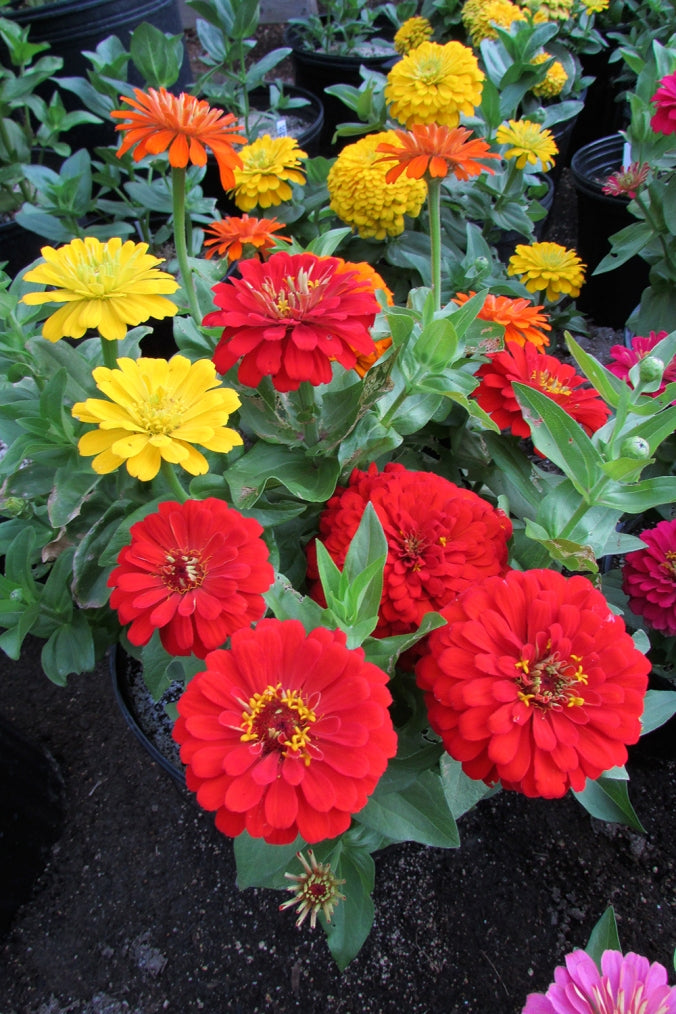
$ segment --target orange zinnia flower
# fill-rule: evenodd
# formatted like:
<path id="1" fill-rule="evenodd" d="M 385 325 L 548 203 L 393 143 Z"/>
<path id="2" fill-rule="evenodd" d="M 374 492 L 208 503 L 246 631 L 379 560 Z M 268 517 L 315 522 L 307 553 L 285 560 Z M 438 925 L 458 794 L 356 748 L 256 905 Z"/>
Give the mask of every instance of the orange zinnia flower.
<path id="1" fill-rule="evenodd" d="M 207 260 L 216 256 L 227 257 L 230 262 L 238 261 L 242 256 L 246 247 L 253 247 L 253 254 L 259 253 L 262 260 L 266 260 L 269 252 L 274 248 L 276 239 L 291 242 L 287 236 L 273 236 L 277 231 L 285 227 L 275 219 L 250 217 L 245 213 L 240 217 L 230 216 L 210 224 L 205 230 L 207 237 L 204 243 Z"/>
<path id="2" fill-rule="evenodd" d="M 218 163 L 222 187 L 227 190 L 235 186 L 233 169 L 241 167 L 241 159 L 232 146 L 245 143 L 247 139 L 237 132 L 241 130 L 233 114 L 209 106 L 207 102 L 185 93 L 176 96 L 163 87 L 158 90 L 150 87 L 147 92 L 134 88 L 135 100 L 123 95 L 120 100 L 132 106 L 132 110 L 113 110 L 110 116 L 124 120 L 114 128 L 126 134 L 117 153 L 119 158 L 136 145 L 132 158 L 139 162 L 145 155 L 156 155 L 168 150 L 169 162 L 174 168 L 185 168 L 189 162 L 202 167 L 207 163 L 207 147 L 211 149 Z"/>
<path id="3" fill-rule="evenodd" d="M 374 352 L 367 354 L 360 354 L 357 358 L 354 368 L 355 371 L 362 379 L 368 371 L 384 354 L 392 345 L 392 339 L 389 335 L 385 337 L 374 341 L 375 348 Z"/>
<path id="4" fill-rule="evenodd" d="M 471 135 L 471 131 L 463 127 L 452 127 L 433 123 L 429 124 L 414 124 L 409 131 L 399 130 L 394 131 L 401 146 L 385 143 L 379 144 L 377 150 L 386 153 L 380 161 L 393 161 L 397 163 L 389 169 L 385 179 L 389 183 L 395 182 L 404 171 L 409 178 L 420 179 L 427 175 L 438 178 L 447 176 L 450 170 L 458 179 L 467 180 L 484 172 L 494 173 L 493 169 L 482 164 L 479 159 L 500 157 L 495 153 L 491 152 L 486 141 L 478 138 L 467 140 Z"/>
<path id="5" fill-rule="evenodd" d="M 499 323 L 505 328 L 504 339 L 505 343 L 509 341 L 514 342 L 523 347 L 528 342 L 541 351 L 549 342 L 549 337 L 542 332 L 552 330 L 546 315 L 539 312 L 545 308 L 541 305 L 535 305 L 527 298 L 512 298 L 498 295 L 488 294 L 482 308 L 477 315 L 479 319 Z M 474 296 L 475 292 L 471 291 L 467 293 L 457 293 L 452 301 L 461 306 Z"/>

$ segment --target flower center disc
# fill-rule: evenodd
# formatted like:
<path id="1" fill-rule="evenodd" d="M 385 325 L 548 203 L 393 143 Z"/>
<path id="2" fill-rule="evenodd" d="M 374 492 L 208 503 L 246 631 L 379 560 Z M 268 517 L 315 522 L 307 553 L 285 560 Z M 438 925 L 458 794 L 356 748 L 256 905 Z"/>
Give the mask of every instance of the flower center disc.
<path id="1" fill-rule="evenodd" d="M 206 571 L 198 553 L 183 553 L 167 554 L 166 561 L 161 571 L 162 581 L 173 592 L 183 594 L 199 586 L 203 583 Z"/>
<path id="2" fill-rule="evenodd" d="M 570 659 L 562 659 L 555 650 L 539 662 L 533 663 L 524 658 L 515 664 L 519 674 L 517 678 L 518 697 L 524 704 L 546 711 L 554 709 L 559 710 L 565 707 L 582 706 L 585 702 L 583 697 L 579 696 L 579 687 L 588 683 L 588 676 L 583 672 L 581 656 L 571 655 Z"/>
<path id="3" fill-rule="evenodd" d="M 301 757 L 308 766 L 311 759 L 310 749 L 311 745 L 310 729 L 317 717 L 312 708 L 307 705 L 298 691 L 282 689 L 281 683 L 274 687 L 269 686 L 261 693 L 254 694 L 242 716 L 242 741 L 260 743 L 263 755 L 275 750 L 287 757 Z"/>

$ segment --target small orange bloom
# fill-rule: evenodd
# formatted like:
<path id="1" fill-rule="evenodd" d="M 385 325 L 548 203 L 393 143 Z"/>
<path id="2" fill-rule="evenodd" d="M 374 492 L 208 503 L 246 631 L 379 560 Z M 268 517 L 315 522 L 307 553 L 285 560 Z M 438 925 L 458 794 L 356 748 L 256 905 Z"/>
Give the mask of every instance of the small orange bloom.
<path id="1" fill-rule="evenodd" d="M 379 290 L 383 291 L 388 305 L 393 305 L 394 301 L 393 294 L 382 277 L 371 264 L 365 261 L 359 262 L 346 261 L 342 258 L 336 258 L 341 263 L 337 271 L 350 272 L 356 272 L 362 282 L 368 283 L 374 293 Z"/>
<path id="2" fill-rule="evenodd" d="M 392 345 L 392 341 L 391 337 L 388 336 L 374 341 L 375 351 L 368 354 L 360 354 L 357 358 L 354 368 L 358 375 L 363 378 L 368 371 L 384 354 Z"/>
<path id="3" fill-rule="evenodd" d="M 185 168 L 189 162 L 202 167 L 207 163 L 207 147 L 211 149 L 218 163 L 222 187 L 227 190 L 235 185 L 234 168 L 240 168 L 242 163 L 232 145 L 246 143 L 246 138 L 239 133 L 242 129 L 233 115 L 185 93 L 176 96 L 163 87 L 158 90 L 150 87 L 147 92 L 134 88 L 135 100 L 123 95 L 120 100 L 132 106 L 132 110 L 113 110 L 110 116 L 125 121 L 117 124 L 115 129 L 126 133 L 117 154 L 119 158 L 136 145 L 132 158 L 139 162 L 145 155 L 156 155 L 168 150 L 169 162 L 175 168 Z"/>
<path id="4" fill-rule="evenodd" d="M 494 173 L 493 169 L 481 163 L 478 159 L 499 158 L 498 154 L 490 151 L 487 142 L 478 138 L 470 139 L 471 131 L 463 127 L 453 127 L 433 123 L 429 124 L 414 124 L 410 130 L 398 130 L 394 131 L 401 146 L 385 143 L 378 144 L 377 151 L 388 153 L 378 161 L 393 161 L 397 163 L 389 169 L 385 179 L 389 183 L 395 182 L 404 171 L 409 178 L 420 179 L 427 174 L 437 178 L 446 177 L 450 170 L 458 179 L 467 180 L 484 172 Z"/>
<path id="5" fill-rule="evenodd" d="M 227 257 L 231 263 L 242 258 L 246 248 L 253 248 L 251 252 L 247 251 L 247 257 L 259 254 L 262 260 L 266 260 L 269 253 L 274 247 L 276 240 L 291 241 L 288 237 L 272 235 L 285 226 L 275 219 L 250 217 L 245 213 L 240 217 L 228 216 L 207 226 L 205 230 L 205 237 L 206 259 L 218 256 L 222 258 Z"/>
<path id="6" fill-rule="evenodd" d="M 541 305 L 535 305 L 527 298 L 512 298 L 498 295 L 488 294 L 481 310 L 477 315 L 479 319 L 499 323 L 505 327 L 504 342 L 514 342 L 522 347 L 528 342 L 541 351 L 549 344 L 549 337 L 542 332 L 552 330 L 546 315 L 539 312 L 545 308 Z M 457 293 L 453 300 L 457 305 L 463 306 L 476 293 L 472 291 L 468 293 Z"/>

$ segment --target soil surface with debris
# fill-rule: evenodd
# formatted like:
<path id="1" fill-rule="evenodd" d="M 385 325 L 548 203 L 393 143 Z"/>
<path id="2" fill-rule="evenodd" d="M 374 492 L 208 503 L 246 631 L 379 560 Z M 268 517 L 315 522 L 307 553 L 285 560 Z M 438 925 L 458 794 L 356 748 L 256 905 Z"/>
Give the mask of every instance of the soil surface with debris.
<path id="1" fill-rule="evenodd" d="M 0 658 L 1 713 L 21 732 L 53 756 L 63 778 L 64 822 L 58 841 L 44 854 L 44 868 L 0 939 L 0 1014 L 153 1014 L 291 1012 L 344 1014 L 519 1014 L 529 991 L 545 989 L 568 951 L 586 944 L 591 929 L 609 905 L 615 908 L 622 944 L 670 967 L 676 939 L 676 762 L 655 748 L 633 748 L 629 763 L 630 797 L 646 833 L 596 821 L 571 797 L 556 801 L 530 800 L 505 791 L 481 803 L 460 821 L 461 848 L 447 851 L 407 844 L 393 847 L 376 857 L 375 925 L 365 946 L 343 974 L 336 970 L 321 928 L 295 930 L 293 913 L 277 911 L 282 895 L 268 890 L 237 890 L 232 844 L 214 829 L 212 818 L 152 760 L 132 734 L 116 704 L 107 663 L 88 676 L 72 677 L 65 689 L 51 685 L 40 669 L 40 643 L 28 640 L 21 662 Z M 575 195 L 565 170 L 557 190 L 547 238 L 574 247 L 576 226 Z M 592 320 L 583 345 L 603 360 L 623 334 Z M 0 869 L 0 886 L 6 894 L 15 887 L 17 869 Z M 278 43 L 278 31 L 265 26 L 270 45 Z"/>

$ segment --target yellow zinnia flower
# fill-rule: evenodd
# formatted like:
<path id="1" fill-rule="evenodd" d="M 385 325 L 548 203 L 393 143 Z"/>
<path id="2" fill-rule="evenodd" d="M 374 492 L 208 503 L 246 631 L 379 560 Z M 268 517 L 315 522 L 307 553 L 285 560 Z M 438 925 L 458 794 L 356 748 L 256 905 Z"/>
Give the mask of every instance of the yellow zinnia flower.
<path id="1" fill-rule="evenodd" d="M 469 34 L 473 46 L 478 47 L 483 40 L 497 38 L 496 25 L 508 29 L 514 22 L 525 20 L 525 14 L 517 5 L 509 0 L 489 0 L 475 8 L 469 7 L 467 3 L 463 8 L 463 22 Z"/>
<path id="2" fill-rule="evenodd" d="M 549 21 L 566 20 L 571 16 L 574 3 L 574 0 L 523 0 L 522 6 L 530 10 L 534 15 L 536 22 Z"/>
<path id="3" fill-rule="evenodd" d="M 433 32 L 432 26 L 427 18 L 420 16 L 414 16 L 406 20 L 397 31 L 394 38 L 394 45 L 395 49 L 399 54 L 404 55 L 410 52 L 422 43 L 431 39 Z"/>
<path id="4" fill-rule="evenodd" d="M 540 242 L 529 245 L 518 243 L 514 254 L 510 259 L 507 270 L 508 275 L 519 277 L 529 292 L 542 292 L 550 302 L 555 302 L 561 295 L 570 295 L 573 299 L 578 296 L 584 280 L 585 266 L 574 251 L 552 242 Z"/>
<path id="5" fill-rule="evenodd" d="M 234 170 L 235 181 L 234 194 L 235 203 L 240 210 L 247 212 L 258 206 L 264 208 L 275 206 L 291 199 L 292 193 L 291 183 L 305 184 L 305 179 L 301 159 L 307 158 L 307 154 L 299 148 L 295 139 L 291 137 L 281 137 L 273 138 L 267 133 L 239 151 L 242 166 Z"/>
<path id="6" fill-rule="evenodd" d="M 391 115 L 408 127 L 414 123 L 424 124 L 435 123 L 455 127 L 459 124 L 460 114 L 472 115 L 480 103 L 484 77 L 476 57 L 470 48 L 456 41 L 452 41 L 443 45 L 431 42 L 424 42 L 394 65 L 388 74 L 384 97 L 390 105 Z"/>
<path id="7" fill-rule="evenodd" d="M 235 390 L 221 387 L 212 360 L 199 360 L 192 364 L 185 356 L 176 355 L 170 360 L 147 358 L 117 360 L 118 370 L 99 366 L 92 372 L 97 387 L 109 400 L 90 398 L 73 406 L 72 415 L 83 422 L 98 424 L 99 429 L 83 434 L 77 446 L 83 456 L 95 455 L 92 466 L 97 473 L 106 474 L 125 464 L 129 474 L 143 481 L 152 480 L 157 474 L 163 460 L 179 465 L 193 476 L 208 472 L 208 461 L 192 444 L 197 443 L 209 451 L 226 453 L 244 442 L 237 432 L 225 426 L 231 413 L 241 405 Z"/>
<path id="8" fill-rule="evenodd" d="M 609 0 L 582 0 L 583 6 L 588 15 L 598 14 L 606 10 L 609 6 Z"/>
<path id="9" fill-rule="evenodd" d="M 404 174 L 394 184 L 385 182 L 389 167 L 377 147 L 384 142 L 395 143 L 397 139 L 395 131 L 384 131 L 366 136 L 344 147 L 338 155 L 328 175 L 327 181 L 331 210 L 344 222 L 357 230 L 360 236 L 379 239 L 400 234 L 404 229 L 404 215 L 415 217 L 419 214 L 425 201 L 427 191 L 425 181 L 410 178 Z"/>
<path id="10" fill-rule="evenodd" d="M 561 92 L 565 86 L 568 80 L 568 75 L 563 65 L 560 61 L 554 61 L 548 69 L 545 78 L 532 88 L 533 95 L 539 98 L 546 99 L 556 98 Z M 544 52 L 537 55 L 531 62 L 535 66 L 542 64 L 551 59 L 551 54 Z"/>
<path id="11" fill-rule="evenodd" d="M 516 165 L 518 169 L 524 169 L 528 164 L 536 166 L 539 162 L 543 172 L 547 172 L 554 165 L 555 157 L 558 153 L 558 148 L 551 132 L 537 123 L 524 119 L 522 120 L 511 120 L 497 128 L 496 135 L 497 143 L 511 146 L 504 153 L 506 159 L 516 159 Z"/>
<path id="12" fill-rule="evenodd" d="M 51 290 L 27 293 L 21 298 L 25 304 L 64 303 L 61 307 L 44 322 L 42 333 L 47 340 L 55 342 L 64 337 L 81 338 L 89 328 L 97 329 L 102 337 L 111 340 L 121 340 L 126 336 L 128 325 L 135 326 L 152 317 L 158 319 L 175 316 L 178 306 L 161 294 L 175 292 L 179 286 L 173 275 L 155 268 L 164 261 L 147 253 L 148 244 L 113 238 L 104 243 L 89 235 L 83 239 L 77 238 L 58 250 L 46 245 L 41 251 L 44 262 L 24 274 L 24 280 L 54 286 Z"/>

